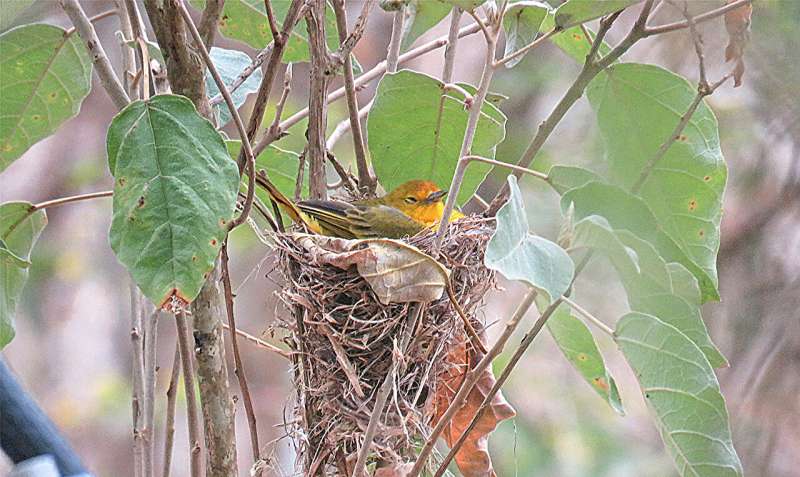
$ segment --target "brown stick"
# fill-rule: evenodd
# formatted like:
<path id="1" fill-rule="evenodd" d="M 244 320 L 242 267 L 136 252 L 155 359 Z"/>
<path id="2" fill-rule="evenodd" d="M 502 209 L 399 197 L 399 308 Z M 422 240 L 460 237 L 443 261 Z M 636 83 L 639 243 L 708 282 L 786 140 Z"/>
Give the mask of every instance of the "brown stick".
<path id="1" fill-rule="evenodd" d="M 142 340 L 144 335 L 142 327 L 142 299 L 141 294 L 132 279 L 130 285 L 131 311 L 131 323 L 130 336 L 132 347 L 132 379 L 133 383 L 132 388 L 133 392 L 132 400 L 133 436 L 134 476 L 141 477 L 144 473 L 144 461 L 145 445 L 143 432 L 144 408 L 144 364 Z"/>
<path id="2" fill-rule="evenodd" d="M 200 432 L 200 421 L 197 406 L 197 397 L 195 389 L 195 378 L 192 359 L 193 355 L 193 347 L 191 343 L 190 332 L 185 311 L 181 310 L 175 316 L 182 368 L 184 379 L 184 389 L 186 397 L 190 455 L 190 476 L 195 477 L 202 476 L 201 459 L 202 450 Z"/>
<path id="3" fill-rule="evenodd" d="M 224 0 L 206 0 L 206 5 L 201 17 L 198 29 L 204 45 L 209 48 L 214 44 L 217 31 L 217 24 L 223 11 Z"/>
<path id="4" fill-rule="evenodd" d="M 166 394 L 167 399 L 164 450 L 162 477 L 169 477 L 171 468 L 173 444 L 174 444 L 176 403 L 178 380 L 180 374 L 181 360 L 179 343 L 176 342 L 171 375 Z"/>
<path id="5" fill-rule="evenodd" d="M 258 435 L 256 418 L 251 397 L 244 367 L 240 354 L 237 337 L 237 331 L 234 312 L 234 298 L 231 284 L 229 268 L 228 246 L 227 241 L 222 245 L 221 257 L 222 281 L 228 322 L 228 326 L 231 332 L 231 341 L 234 359 L 234 374 L 236 375 L 242 394 L 248 425 L 254 462 L 260 461 L 260 449 Z"/>
<path id="6" fill-rule="evenodd" d="M 352 61 L 348 53 L 344 58 L 344 83 L 354 147 L 358 177 L 358 187 L 370 194 L 375 193 L 376 182 L 371 175 L 366 157 L 365 144 L 359 114 L 359 106 L 355 91 Z M 338 34 L 342 47 L 347 39 L 347 27 L 346 14 L 344 6 L 344 0 L 334 0 L 332 4 L 336 17 Z M 368 8 L 375 3 L 371 0 L 364 4 L 366 12 L 361 14 L 365 17 L 369 12 Z"/>
<path id="7" fill-rule="evenodd" d="M 309 40 L 309 46 L 311 61 L 309 77 L 309 120 L 306 134 L 308 142 L 305 151 L 305 156 L 309 166 L 309 189 L 311 198 L 324 200 L 327 196 L 325 165 L 327 154 L 325 143 L 325 134 L 327 126 L 327 105 L 326 98 L 328 83 L 329 56 L 326 44 L 325 23 L 325 0 L 310 0 L 308 9 L 305 15 Z"/>

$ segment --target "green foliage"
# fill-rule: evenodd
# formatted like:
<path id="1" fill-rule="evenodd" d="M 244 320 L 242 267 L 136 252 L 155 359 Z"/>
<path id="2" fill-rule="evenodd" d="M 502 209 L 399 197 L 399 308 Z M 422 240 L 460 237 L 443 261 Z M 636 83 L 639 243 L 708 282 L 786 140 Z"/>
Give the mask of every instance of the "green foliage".
<path id="1" fill-rule="evenodd" d="M 743 476 L 741 464 L 732 443 L 727 410 L 714 372 L 701 350 L 684 334 L 674 327 L 653 316 L 640 313 L 629 313 L 623 317 L 617 325 L 616 340 L 627 360 L 634 370 L 647 403 L 654 413 L 657 425 L 667 448 L 671 454 L 681 476 L 708 477 Z"/>
<path id="2" fill-rule="evenodd" d="M 273 145 L 270 145 L 256 157 L 256 171 L 264 169 L 272 182 L 286 197 L 294 197 L 296 179 L 299 169 L 300 155 L 294 152 L 285 150 Z M 225 142 L 228 152 L 234 161 L 238 157 L 241 146 L 241 140 L 227 140 Z M 257 188 L 256 192 L 260 199 L 269 202 L 269 195 Z M 307 189 L 308 182 L 307 163 L 305 166 L 303 188 Z M 246 175 L 241 181 L 246 184 Z"/>
<path id="3" fill-rule="evenodd" d="M 721 220 L 722 195 L 726 182 L 727 172 L 719 142 L 717 119 L 705 103 L 701 104 L 682 133 L 650 172 L 645 167 L 669 137 L 697 94 L 695 88 L 683 78 L 657 66 L 631 63 L 612 65 L 603 76 L 595 79 L 587 89 L 587 95 L 597 115 L 598 124 L 606 146 L 610 182 L 629 190 L 639 179 L 642 172 L 649 173 L 638 194 L 650 209 L 657 222 L 659 231 L 677 246 L 681 254 L 661 248 L 662 255 L 669 260 L 681 262 L 694 273 L 700 283 L 704 300 L 719 299 L 717 288 L 716 257 L 719 246 L 719 227 Z"/>
<path id="4" fill-rule="evenodd" d="M 464 10 L 469 11 L 473 10 L 486 2 L 486 0 L 441 0 L 447 3 L 453 5 L 451 6 L 456 6 Z"/>
<path id="5" fill-rule="evenodd" d="M 24 12 L 36 1 L 34 0 L 14 0 L 12 1 L 6 1 L 0 2 L 0 31 L 4 30 L 14 24 L 18 17 L 21 17 Z"/>
<path id="6" fill-rule="evenodd" d="M 643 0 L 568 0 L 557 8 L 555 12 L 555 24 L 561 28 L 568 28 L 603 16 L 625 8 Z"/>
<path id="7" fill-rule="evenodd" d="M 110 170 L 115 178 L 112 223 L 110 233 L 111 247 L 146 296 L 160 306 L 173 297 L 190 303 L 199 292 L 207 274 L 213 266 L 233 214 L 239 179 L 236 165 L 227 152 L 222 138 L 210 123 L 199 115 L 190 101 L 182 96 L 160 95 L 146 101 L 135 101 L 114 118 L 108 130 L 107 143 Z"/>
<path id="8" fill-rule="evenodd" d="M 406 6 L 405 13 L 405 19 L 403 33 L 403 47 L 407 48 L 419 37 L 442 21 L 452 10 L 452 6 L 445 3 L 439 0 L 413 0 Z"/>
<path id="9" fill-rule="evenodd" d="M 586 30 L 589 34 L 589 38 L 587 38 L 580 26 L 574 26 L 552 36 L 550 40 L 560 49 L 566 54 L 577 62 L 583 64 L 591 48 L 591 44 L 595 36 L 593 32 L 587 28 Z M 551 11 L 544 19 L 540 28 L 543 31 L 551 31 L 555 26 L 555 14 Z M 611 51 L 611 47 L 604 41 L 597 52 L 602 56 Z M 600 73 L 600 77 L 604 73 Z"/>
<path id="10" fill-rule="evenodd" d="M 456 92 L 443 92 L 443 82 L 424 74 L 407 70 L 402 70 L 393 74 L 387 74 L 380 82 L 367 123 L 370 153 L 377 176 L 385 189 L 389 190 L 410 179 L 430 179 L 445 189 L 450 184 L 457 164 L 469 114 L 466 109 L 463 96 Z M 506 118 L 493 104 L 484 103 L 472 147 L 473 154 L 494 158 L 495 146 L 504 139 Z M 486 164 L 472 164 L 467 170 L 457 201 L 462 203 L 471 197 L 491 167 Z M 443 93 L 445 98 L 440 117 L 439 104 Z M 438 138 L 436 132 L 440 124 Z"/>
<path id="11" fill-rule="evenodd" d="M 216 68 L 225 85 L 230 89 L 230 85 L 235 81 L 241 71 L 253 62 L 248 55 L 242 52 L 214 47 L 209 53 Z M 236 107 L 240 107 L 245 101 L 248 95 L 257 91 L 261 82 L 262 76 L 261 68 L 257 68 L 244 82 L 241 86 L 231 93 L 231 97 Z M 214 106 L 214 111 L 219 127 L 226 124 L 233 118 L 226 103 L 224 101 Z M 208 97 L 212 98 L 219 94 L 219 90 L 211 74 L 207 70 L 205 80 Z"/>
<path id="12" fill-rule="evenodd" d="M 269 25 L 263 0 L 227 0 L 224 5 L 222 14 L 219 24 L 219 30 L 226 37 L 241 41 L 256 49 L 263 49 L 272 39 L 272 35 Z M 289 40 L 284 50 L 283 61 L 288 62 L 303 62 L 309 60 L 308 35 L 305 24 L 302 20 L 292 30 Z M 326 19 L 325 23 L 327 44 L 330 49 L 335 51 L 339 45 L 335 16 L 332 10 L 329 6 L 326 10 Z M 280 28 L 291 2 L 287 1 L 273 1 L 271 4 Z M 199 9 L 205 8 L 205 0 L 191 0 L 192 4 Z"/>
<path id="13" fill-rule="evenodd" d="M 568 190 L 580 187 L 590 182 L 602 181 L 602 178 L 597 174 L 587 169 L 574 166 L 553 165 L 548 173 L 548 183 L 560 194 L 565 194 Z"/>
<path id="14" fill-rule="evenodd" d="M 552 302 L 564 294 L 570 286 L 574 272 L 574 265 L 571 259 L 563 249 L 553 242 L 529 233 L 527 218 L 522 197 L 515 176 L 508 176 L 510 195 L 508 202 L 498 211 L 496 231 L 487 245 L 484 262 L 487 268 L 497 271 L 510 280 L 521 280 L 536 288 L 547 295 L 547 302 Z"/>
<path id="15" fill-rule="evenodd" d="M 77 35 L 66 36 L 63 28 L 42 24 L 32 24 L 15 28 L 0 35 L 0 137 L 0 172 L 38 141 L 52 134 L 62 123 L 76 115 L 91 86 L 91 60 Z"/>
<path id="16" fill-rule="evenodd" d="M 543 3 L 533 0 L 525 0 L 510 4 L 503 19 L 503 27 L 506 35 L 504 56 L 511 54 L 530 43 L 535 39 L 539 32 L 543 21 L 550 10 L 549 6 Z M 523 56 L 521 56 L 505 63 L 505 67 L 511 68 L 522 60 Z"/>
<path id="17" fill-rule="evenodd" d="M 547 328 L 558 346 L 569 361 L 589 384 L 611 407 L 617 414 L 624 415 L 624 411 L 615 380 L 608 371 L 592 334 L 586 325 L 579 319 L 572 315 L 568 306 L 562 303 L 555 311 L 547 321 Z"/>
<path id="18" fill-rule="evenodd" d="M 32 203 L 24 202 L 7 202 L 0 205 L 0 285 L 2 292 L 0 299 L 0 349 L 6 346 L 14 337 L 13 317 L 23 288 L 28 276 L 28 268 L 30 264 L 30 254 L 40 234 L 47 223 L 47 217 L 43 210 L 36 211 Z"/>
<path id="19" fill-rule="evenodd" d="M 611 261 L 618 273 L 627 293 L 630 306 L 633 311 L 651 314 L 681 331 L 701 349 L 713 367 L 727 366 L 727 361 L 711 341 L 700 313 L 700 291 L 696 280 L 686 268 L 677 263 L 667 264 L 659 255 L 654 247 L 647 242 L 624 230 L 614 230 L 603 217 L 589 216 L 576 224 L 573 245 L 580 247 L 590 247 L 603 252 Z"/>

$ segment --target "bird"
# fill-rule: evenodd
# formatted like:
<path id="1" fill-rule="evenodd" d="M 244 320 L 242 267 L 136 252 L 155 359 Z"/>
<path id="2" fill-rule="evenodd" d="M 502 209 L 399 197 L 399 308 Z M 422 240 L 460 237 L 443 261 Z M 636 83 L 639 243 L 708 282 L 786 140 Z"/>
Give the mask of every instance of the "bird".
<path id="1" fill-rule="evenodd" d="M 448 192 L 439 188 L 434 182 L 426 180 L 411 180 L 401 184 L 382 197 L 348 202 L 337 200 L 316 200 L 312 199 L 293 202 L 287 198 L 273 187 L 266 187 L 272 197 L 290 217 L 295 222 L 306 225 L 313 233 L 348 239 L 385 238 L 401 238 L 415 235 L 425 229 L 436 230 L 441 222 L 444 209 L 444 200 Z M 449 223 L 465 216 L 455 209 L 449 217 Z"/>

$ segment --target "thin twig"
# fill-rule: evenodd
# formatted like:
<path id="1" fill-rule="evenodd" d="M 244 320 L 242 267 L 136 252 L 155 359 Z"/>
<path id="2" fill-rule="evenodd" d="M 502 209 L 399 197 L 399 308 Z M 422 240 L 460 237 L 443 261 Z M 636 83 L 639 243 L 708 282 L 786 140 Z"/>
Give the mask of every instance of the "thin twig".
<path id="1" fill-rule="evenodd" d="M 192 359 L 194 347 L 191 343 L 190 330 L 188 325 L 185 310 L 180 310 L 175 317 L 182 368 L 184 379 L 184 389 L 186 397 L 190 458 L 190 477 L 201 477 L 201 470 L 202 454 L 200 423 L 197 400 L 195 378 Z"/>
<path id="2" fill-rule="evenodd" d="M 697 24 L 716 18 L 745 5 L 751 4 L 753 0 L 739 0 L 697 16 L 693 18 L 696 25 Z M 680 21 L 678 22 L 658 26 L 648 27 L 644 30 L 645 36 L 651 36 L 671 32 L 689 27 L 689 21 Z"/>
<path id="3" fill-rule="evenodd" d="M 574 301 L 566 297 L 562 297 L 562 301 L 568 305 L 576 312 L 603 332 L 609 336 L 614 337 L 614 332 L 611 328 Z"/>
<path id="4" fill-rule="evenodd" d="M 260 68 L 267 56 L 271 54 L 274 44 L 270 43 L 264 49 L 260 51 L 256 57 L 248 66 L 243 69 L 229 87 L 229 91 L 232 95 L 242 84 L 244 84 L 251 75 Z M 223 94 L 219 93 L 209 100 L 209 103 L 213 106 L 220 104 L 224 101 Z"/>
<path id="5" fill-rule="evenodd" d="M 464 375 L 463 383 L 434 427 L 431 431 L 430 435 L 421 450 L 413 467 L 406 477 L 418 477 L 425 465 L 440 435 L 449 424 L 456 412 L 460 410 L 482 373 L 486 371 L 496 357 L 503 351 L 504 347 L 534 301 L 536 292 L 533 288 L 529 288 L 526 294 L 512 316 L 506 324 L 502 333 L 490 350 L 476 365 Z"/>
<path id="6" fill-rule="evenodd" d="M 310 0 L 305 16 L 307 26 L 310 57 L 309 88 L 308 100 L 309 110 L 309 118 L 306 133 L 307 143 L 304 153 L 309 165 L 309 196 L 313 199 L 323 200 L 327 198 L 325 163 L 327 156 L 325 141 L 325 134 L 327 127 L 327 105 L 326 98 L 329 81 L 328 69 L 329 55 L 326 42 L 325 13 L 326 0 Z"/>
<path id="7" fill-rule="evenodd" d="M 102 191 L 71 196 L 44 201 L 34 205 L 33 207 L 35 210 L 39 210 L 63 205 L 75 202 L 94 199 L 96 198 L 109 197 L 113 196 L 113 192 L 111 189 L 107 191 Z"/>
<path id="8" fill-rule="evenodd" d="M 131 323 L 130 336 L 132 348 L 132 366 L 133 372 L 132 401 L 133 435 L 134 475 L 140 477 L 144 476 L 144 461 L 145 445 L 143 428 L 144 424 L 144 370 L 145 366 L 143 354 L 144 350 L 142 342 L 144 334 L 142 326 L 142 296 L 132 279 L 130 285 L 131 317 Z"/>
<path id="9" fill-rule="evenodd" d="M 253 457 L 254 463 L 260 460 L 260 449 L 258 435 L 256 418 L 250 393 L 245 371 L 241 357 L 238 344 L 234 311 L 234 298 L 231 285 L 229 268 L 228 245 L 226 239 L 221 248 L 221 263 L 222 279 L 229 330 L 233 331 L 231 334 L 231 341 L 234 359 L 234 374 L 236 375 L 242 395 L 249 429 Z"/>
<path id="10" fill-rule="evenodd" d="M 223 80 L 215 67 L 201 36 L 193 22 L 185 5 L 182 0 L 178 4 L 179 11 L 190 33 L 198 47 L 198 51 L 212 76 L 226 103 L 239 133 L 242 145 L 247 160 L 248 182 L 247 195 L 241 213 L 228 224 L 228 230 L 232 230 L 246 221 L 252 206 L 255 189 L 255 157 L 244 125 L 233 100 Z"/>
<path id="11" fill-rule="evenodd" d="M 280 138 L 283 134 L 283 132 L 280 128 L 280 121 L 286 102 L 291 91 L 291 85 L 293 74 L 293 64 L 289 63 L 286 67 L 284 75 L 282 92 L 276 105 L 273 121 L 269 127 L 268 127 L 266 136 L 272 138 L 271 142 Z"/>
<path id="12" fill-rule="evenodd" d="M 268 23 L 273 40 L 280 37 L 281 33 L 274 13 L 271 0 L 264 0 L 265 11 L 267 15 Z"/>
<path id="13" fill-rule="evenodd" d="M 386 62 L 386 73 L 392 73 L 396 72 L 399 62 L 399 54 L 402 41 L 405 12 L 405 7 L 403 7 L 394 13 L 393 20 L 392 29 Z"/>
<path id="14" fill-rule="evenodd" d="M 177 389 L 181 366 L 180 348 L 178 343 L 176 342 L 171 375 L 166 394 L 167 399 L 164 450 L 162 477 L 169 477 L 172 459 L 175 430 L 175 419 L 177 396 Z"/>
<path id="15" fill-rule="evenodd" d="M 340 178 L 344 187 L 350 192 L 354 194 L 358 192 L 358 186 L 355 179 L 342 165 L 336 158 L 335 155 L 328 151 L 327 154 L 327 158 Z"/>
<path id="16" fill-rule="evenodd" d="M 119 13 L 121 11 L 117 8 L 111 9 L 94 15 L 88 18 L 89 22 L 94 23 L 98 21 L 114 15 Z M 72 26 L 65 31 L 64 36 L 69 37 L 77 31 L 75 26 Z"/>
<path id="17" fill-rule="evenodd" d="M 142 315 L 144 335 L 144 370 L 143 433 L 144 448 L 143 477 L 154 477 L 155 438 L 154 413 L 155 401 L 155 390 L 157 359 L 157 321 L 159 314 L 158 310 L 152 311 L 144 308 L 140 311 Z M 148 308 L 153 309 L 152 304 Z"/>
<path id="18" fill-rule="evenodd" d="M 136 67 L 136 60 L 135 51 L 128 43 L 127 39 L 133 38 L 133 31 L 126 5 L 126 0 L 114 0 L 117 6 L 119 13 L 120 25 L 121 31 L 117 33 L 122 59 L 122 80 L 125 90 L 129 97 L 135 97 L 133 84 L 132 80 L 135 75 Z"/>
<path id="19" fill-rule="evenodd" d="M 441 37 L 437 39 L 413 49 L 401 55 L 398 60 L 399 65 L 423 55 L 442 47 L 447 44 L 447 37 Z M 354 85 L 357 89 L 382 76 L 387 70 L 387 63 L 385 59 L 370 70 L 355 78 Z M 309 112 L 308 108 L 305 108 L 280 123 L 279 130 L 284 132 L 307 117 Z M 327 103 L 331 103 L 345 97 L 345 88 L 341 87 L 328 95 L 326 99 Z M 469 36 L 476 33 L 479 29 L 477 25 L 471 24 L 459 30 L 459 37 Z M 264 138 L 255 145 L 254 151 L 258 156 L 272 141 L 268 138 Z"/>
<path id="20" fill-rule="evenodd" d="M 141 61 L 142 87 L 142 95 L 139 99 L 149 99 L 150 95 L 150 70 L 149 51 L 146 42 L 146 33 L 138 7 L 136 0 L 124 0 L 128 19 L 129 19 L 131 28 L 131 34 Z M 131 89 L 136 89 L 136 84 L 131 85 Z"/>
<path id="21" fill-rule="evenodd" d="M 252 344 L 258 347 L 277 354 L 288 360 L 291 360 L 292 353 L 277 347 L 248 333 L 237 328 L 236 334 Z M 227 324 L 223 324 L 223 328 L 230 332 L 230 328 Z"/>
<path id="22" fill-rule="evenodd" d="M 112 100 L 117 109 L 121 110 L 130 103 L 130 99 L 115 72 L 96 33 L 94 27 L 77 0 L 59 0 L 61 6 L 74 25 L 85 44 L 91 56 L 102 85 Z"/>
<path id="23" fill-rule="evenodd" d="M 338 142 L 351 128 L 351 121 L 349 117 L 341 121 L 337 125 L 326 141 L 326 147 L 330 152 Z M 358 120 L 362 122 L 369 112 L 374 102 L 374 97 L 358 111 Z"/>
<path id="24" fill-rule="evenodd" d="M 422 303 L 415 303 L 409 312 L 405 326 L 396 349 L 397 353 L 393 353 L 392 365 L 389 370 L 375 397 L 375 403 L 366 429 L 364 433 L 364 441 L 359 449 L 358 456 L 351 475 L 353 477 L 362 477 L 369 452 L 379 423 L 382 417 L 385 406 L 394 381 L 394 374 L 402 371 L 403 356 L 411 340 L 416 324 L 426 305 Z"/>
<path id="25" fill-rule="evenodd" d="M 442 77 L 442 81 L 447 84 L 452 82 L 459 35 L 459 27 L 462 14 L 462 10 L 458 7 L 454 6 L 451 12 L 451 19 L 448 34 L 448 41 L 445 49 L 443 70 Z"/>
<path id="26" fill-rule="evenodd" d="M 348 108 L 350 126 L 352 133 L 356 163 L 358 174 L 358 186 L 369 194 L 374 193 L 376 184 L 370 172 L 366 156 L 365 146 L 360 119 L 360 113 L 354 85 L 354 78 L 352 62 L 349 52 L 344 58 L 344 85 Z M 344 0 L 334 0 L 332 3 L 336 18 L 338 35 L 343 48 L 347 39 L 347 24 Z M 365 3 L 362 15 L 366 17 L 374 1 L 369 0 Z"/>
<path id="27" fill-rule="evenodd" d="M 362 9 L 354 24 L 353 29 L 350 33 L 343 38 L 340 35 L 340 46 L 338 50 L 332 54 L 330 59 L 331 63 L 331 68 L 338 68 L 339 64 L 345 60 L 345 58 L 349 58 L 351 53 L 363 35 L 365 31 L 369 14 L 375 3 L 375 0 L 363 0 Z M 342 11 L 344 14 L 344 0 L 336 0 L 341 2 Z M 336 10 L 336 2 L 333 2 Z M 337 19 L 337 28 L 338 26 L 338 17 Z M 344 30 L 346 32 L 346 25 Z"/>

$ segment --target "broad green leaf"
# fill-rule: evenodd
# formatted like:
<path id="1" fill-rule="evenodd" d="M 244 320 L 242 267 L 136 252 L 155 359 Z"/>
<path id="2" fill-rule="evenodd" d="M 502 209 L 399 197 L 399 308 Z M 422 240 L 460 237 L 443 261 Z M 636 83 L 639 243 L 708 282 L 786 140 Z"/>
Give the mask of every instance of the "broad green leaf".
<path id="1" fill-rule="evenodd" d="M 10 1 L 4 1 L 0 2 L 0 31 L 4 30 L 9 27 L 22 20 L 17 18 L 22 16 L 23 12 L 29 8 L 36 0 L 12 0 Z"/>
<path id="2" fill-rule="evenodd" d="M 13 317 L 27 277 L 31 251 L 47 222 L 47 218 L 44 210 L 35 210 L 33 204 L 26 202 L 7 202 L 0 205 L 0 287 L 2 292 L 0 299 L 0 349 L 6 346 L 14 337 Z"/>
<path id="3" fill-rule="evenodd" d="M 256 49 L 263 49 L 272 39 L 272 34 L 270 30 L 263 0 L 226 0 L 223 7 L 223 11 L 218 24 L 220 32 L 226 37 L 241 41 Z M 301 18 L 290 34 L 290 38 L 285 48 L 283 58 L 283 62 L 303 62 L 309 60 L 308 37 L 305 23 Z M 335 51 L 339 45 L 335 16 L 329 5 L 326 11 L 326 19 L 325 23 L 327 44 L 330 49 Z M 279 0 L 271 3 L 280 28 L 291 2 L 287 0 Z M 191 2 L 196 8 L 201 9 L 205 7 L 205 0 L 192 0 Z"/>
<path id="4" fill-rule="evenodd" d="M 296 179 L 299 169 L 300 155 L 291 151 L 284 150 L 274 145 L 270 145 L 256 157 L 256 171 L 263 169 L 267 172 L 268 177 L 279 190 L 288 197 L 294 197 Z M 225 144 L 230 155 L 234 160 L 238 157 L 241 146 L 241 140 L 228 140 Z M 303 190 L 307 190 L 308 178 L 308 167 L 306 163 L 303 185 Z M 258 188 L 256 192 L 262 200 L 269 201 L 269 196 Z M 246 176 L 242 178 L 243 184 L 247 182 Z"/>
<path id="5" fill-rule="evenodd" d="M 608 371 L 592 334 L 586 325 L 579 319 L 572 315 L 568 306 L 562 303 L 547 321 L 547 327 L 554 340 L 567 359 L 596 392 L 620 415 L 624 415 L 624 411 L 615 380 Z"/>
<path id="6" fill-rule="evenodd" d="M 663 229 L 663 222 L 658 220 L 644 200 L 616 186 L 598 182 L 590 182 L 580 187 L 569 190 L 562 195 L 561 207 L 564 211 L 572 201 L 575 205 L 575 218 L 579 219 L 592 215 L 599 215 L 605 217 L 614 229 L 625 229 L 650 243 L 655 247 L 661 257 L 668 262 L 678 262 L 687 268 L 698 280 L 705 297 L 709 296 L 710 291 L 716 291 L 715 284 L 681 247 Z M 719 298 L 716 294 L 710 298 Z"/>
<path id="7" fill-rule="evenodd" d="M 480 6 L 486 2 L 486 0 L 442 0 L 442 1 L 451 5 L 456 6 L 466 11 L 470 11 Z"/>
<path id="8" fill-rule="evenodd" d="M 584 63 L 591 48 L 591 44 L 595 36 L 593 32 L 587 28 L 590 36 L 587 38 L 583 31 L 578 25 L 567 29 L 551 37 L 551 41 L 566 54 L 580 64 Z M 552 30 L 555 26 L 555 15 L 551 12 L 545 18 L 540 28 L 544 32 Z M 611 51 L 611 47 L 604 41 L 598 51 L 600 56 L 604 56 Z M 602 71 L 599 76 L 603 75 Z"/>
<path id="9" fill-rule="evenodd" d="M 727 173 L 719 142 L 717 121 L 711 109 L 703 102 L 691 118 L 687 126 L 648 175 L 638 194 L 652 211 L 663 234 L 671 239 L 693 265 L 663 253 L 665 258 L 682 263 L 693 272 L 700 282 L 704 300 L 718 299 L 716 261 L 720 237 L 719 230 L 722 213 L 722 199 Z M 598 124 L 606 146 L 609 174 L 612 182 L 628 190 L 638 181 L 645 166 L 669 137 L 695 97 L 696 89 L 684 78 L 657 66 L 630 63 L 610 66 L 603 77 L 596 78 L 587 88 L 587 95 L 597 115 Z"/>
<path id="10" fill-rule="evenodd" d="M 405 15 L 403 33 L 403 47 L 407 48 L 419 37 L 442 21 L 452 10 L 452 6 L 438 0 L 412 0 L 406 7 L 404 11 Z"/>
<path id="11" fill-rule="evenodd" d="M 379 84 L 374 103 L 367 120 L 370 153 L 377 176 L 385 189 L 389 190 L 406 181 L 413 179 L 429 179 L 445 189 L 450 184 L 457 164 L 469 114 L 465 107 L 463 96 L 455 92 L 446 92 L 442 114 L 440 134 L 436 137 L 440 99 L 443 93 L 443 83 L 435 78 L 414 71 L 402 70 L 396 73 L 385 75 Z M 492 104 L 484 103 L 473 144 L 472 153 L 486 157 L 494 157 L 495 147 L 503 140 L 505 133 L 505 116 Z M 487 164 L 475 163 L 468 167 L 457 201 L 461 204 L 470 198 L 491 167 Z"/>
<path id="12" fill-rule="evenodd" d="M 508 176 L 510 195 L 508 202 L 497 212 L 497 228 L 487 246 L 484 261 L 487 268 L 497 271 L 510 280 L 521 280 L 547 294 L 547 302 L 552 302 L 564 294 L 570 286 L 574 272 L 574 265 L 568 254 L 556 244 L 528 232 L 528 222 L 521 194 L 515 176 Z"/>
<path id="13" fill-rule="evenodd" d="M 568 166 L 556 165 L 552 166 L 547 176 L 547 180 L 553 189 L 560 194 L 564 194 L 568 190 L 582 186 L 590 182 L 602 181 L 602 178 L 594 172 L 584 168 L 573 166 Z"/>
<path id="14" fill-rule="evenodd" d="M 107 143 L 109 167 L 115 179 L 112 223 L 109 236 L 112 248 L 120 261 L 130 272 L 134 280 L 148 298 L 161 306 L 169 303 L 173 298 L 187 304 L 196 297 L 214 263 L 234 212 L 239 180 L 237 166 L 228 154 L 221 136 L 210 123 L 199 115 L 191 102 L 183 96 L 159 95 L 147 101 L 135 101 L 114 118 L 108 130 Z"/>
<path id="15" fill-rule="evenodd" d="M 575 224 L 573 246 L 591 247 L 604 253 L 615 267 L 626 290 L 631 310 L 651 314 L 677 328 L 696 344 L 703 352 L 713 367 L 727 366 L 727 361 L 710 339 L 700 311 L 700 291 L 697 281 L 691 273 L 678 263 L 667 264 L 659 255 L 653 246 L 624 230 L 613 230 L 606 219 L 599 216 L 590 216 Z"/>
<path id="16" fill-rule="evenodd" d="M 505 33 L 505 48 L 504 57 L 512 54 L 521 48 L 532 42 L 537 36 L 543 21 L 550 9 L 549 5 L 533 0 L 525 0 L 510 4 L 507 8 L 503 21 L 503 26 Z M 523 59 L 524 55 L 509 61 L 504 65 L 508 68 L 513 67 Z"/>
<path id="17" fill-rule="evenodd" d="M 248 55 L 239 51 L 213 47 L 210 51 L 210 55 L 215 66 L 225 85 L 229 88 L 243 70 L 253 62 Z M 256 69 L 244 83 L 230 95 L 237 109 L 244 103 L 249 94 L 257 91 L 261 82 L 262 74 L 261 69 Z M 218 119 L 218 126 L 223 126 L 233 118 L 226 103 L 222 102 L 214 106 L 214 112 Z M 206 87 L 209 97 L 213 97 L 219 94 L 219 89 L 210 73 L 206 71 Z"/>
<path id="18" fill-rule="evenodd" d="M 0 128 L 0 172 L 37 142 L 53 133 L 62 123 L 76 115 L 91 86 L 91 60 L 77 35 L 65 36 L 65 29 L 39 23 L 14 28 L 0 35 Z"/>
<path id="19" fill-rule="evenodd" d="M 646 401 L 655 416 L 656 424 L 681 476 L 686 477 L 737 477 L 743 475 L 742 467 L 732 442 L 727 409 L 713 370 L 700 349 L 684 334 L 674 327 L 653 316 L 640 313 L 629 313 L 620 320 L 615 333 L 617 343 L 635 373 Z"/>
<path id="20" fill-rule="evenodd" d="M 555 12 L 555 24 L 562 28 L 568 28 L 603 16 L 618 11 L 643 0 L 568 0 L 557 8 Z"/>

